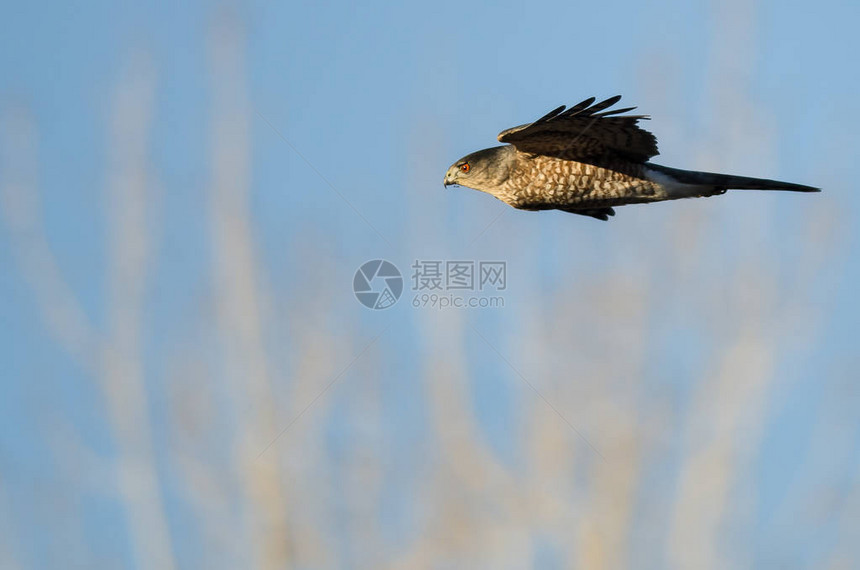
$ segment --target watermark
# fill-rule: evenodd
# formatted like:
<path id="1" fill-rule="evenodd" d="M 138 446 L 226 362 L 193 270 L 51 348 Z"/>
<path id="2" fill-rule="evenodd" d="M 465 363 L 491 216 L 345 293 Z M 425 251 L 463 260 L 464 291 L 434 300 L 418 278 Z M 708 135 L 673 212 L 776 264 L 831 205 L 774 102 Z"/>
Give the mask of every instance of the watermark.
<path id="1" fill-rule="evenodd" d="M 413 297 L 412 306 L 416 308 L 431 308 L 435 309 L 460 308 L 504 308 L 504 298 L 501 296 L 468 296 L 449 294 L 424 293 L 422 294 L 417 294 Z"/>
<path id="2" fill-rule="evenodd" d="M 395 304 L 402 294 L 403 288 L 403 278 L 397 267 L 391 262 L 379 259 L 366 262 L 356 271 L 353 282 L 353 290 L 358 301 L 368 308 L 377 310 L 389 308 Z"/>
<path id="3" fill-rule="evenodd" d="M 416 260 L 411 266 L 412 306 L 416 308 L 504 308 L 504 297 L 494 293 L 505 291 L 507 287 L 507 265 L 505 261 L 474 260 Z M 370 309 L 383 309 L 393 306 L 403 293 L 403 278 L 398 268 L 391 262 L 384 260 L 373 260 L 363 264 L 356 272 L 353 283 L 354 292 L 358 301 Z"/>

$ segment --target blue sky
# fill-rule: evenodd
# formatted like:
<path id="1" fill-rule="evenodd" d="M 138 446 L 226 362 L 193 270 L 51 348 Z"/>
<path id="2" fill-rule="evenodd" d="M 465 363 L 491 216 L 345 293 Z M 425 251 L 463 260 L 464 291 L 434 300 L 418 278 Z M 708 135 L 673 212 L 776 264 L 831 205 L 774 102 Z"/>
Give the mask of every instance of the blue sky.
<path id="1" fill-rule="evenodd" d="M 230 367 L 220 364 L 217 261 L 210 189 L 217 178 L 217 122 L 223 110 L 239 109 L 236 149 L 247 151 L 247 203 L 263 327 L 261 349 L 277 396 L 276 426 L 284 426 L 335 377 L 319 411 L 320 439 L 293 434 L 292 445 L 320 443 L 325 465 L 339 465 L 362 440 L 385 465 L 379 520 L 391 537 L 422 535 L 421 471 L 436 447 L 427 380 L 448 359 L 454 363 L 487 452 L 513 473 L 528 473 L 529 453 L 522 441 L 534 403 L 578 401 L 587 411 L 573 423 L 590 439 L 602 442 L 601 421 L 588 419 L 616 399 L 636 412 L 632 423 L 640 432 L 660 405 L 669 408 L 660 458 L 645 457 L 627 549 L 653 566 L 685 559 L 648 545 L 643 517 L 665 509 L 683 483 L 682 465 L 721 423 L 703 401 L 712 377 L 755 366 L 741 356 L 722 367 L 719 355 L 742 354 L 748 344 L 769 346 L 761 406 L 736 425 L 757 427 L 748 451 L 735 430 L 724 435 L 747 467 L 733 488 L 731 514 L 746 494 L 756 497 L 743 519 L 748 539 L 720 535 L 750 563 L 827 560 L 848 538 L 851 507 L 838 507 L 858 490 L 856 358 L 858 255 L 857 138 L 857 2 L 651 3 L 312 3 L 87 3 L 84 7 L 34 3 L 6 6 L 0 45 L 0 128 L 5 132 L 0 183 L 6 185 L 34 158 L 40 225 L 61 277 L 96 337 L 110 340 L 115 333 L 109 265 L 119 227 L 110 221 L 117 148 L 115 113 L 123 84 L 152 86 L 151 118 L 144 129 L 149 257 L 137 340 L 156 464 L 178 567 L 204 564 L 208 536 L 179 481 L 169 420 L 177 361 L 208 382 L 222 437 L 234 438 L 246 410 L 234 409 Z M 0 225 L 0 378 L 0 523 L 16 530 L 0 549 L 21 568 L 52 568 L 64 547 L 81 566 L 135 565 L 132 531 L 112 492 L 115 448 L 103 391 L 90 370 L 57 339 L 26 264 L 27 233 L 15 234 L 6 215 Z M 621 208 L 609 224 L 553 212 L 538 214 L 508 210 L 484 193 L 441 187 L 446 167 L 462 155 L 494 144 L 497 131 L 538 117 L 558 105 L 619 94 L 653 119 L 644 125 L 659 137 L 661 165 L 781 179 L 823 187 L 822 195 L 734 193 L 715 199 Z M 503 311 L 416 312 L 404 301 L 384 312 L 369 312 L 351 297 L 352 274 L 364 260 L 388 258 L 405 273 L 415 259 L 506 260 L 510 283 Z M 316 333 L 331 341 L 331 370 L 291 402 L 283 395 L 300 383 L 304 342 Z M 335 524 L 325 528 L 338 566 L 363 566 L 361 542 Z M 548 567 L 564 556 L 534 528 L 533 559 Z M 349 486 L 321 503 L 324 514 L 350 509 Z M 356 403 L 364 389 L 378 390 L 380 404 L 370 415 Z M 34 153 L 28 154 L 15 122 L 23 116 L 33 128 Z M 215 55 L 223 44 L 238 63 L 222 76 Z M 792 522 L 824 493 L 827 499 L 806 525 Z M 224 561 L 255 561 L 243 545 L 224 554 Z M 604 368 L 591 362 L 591 354 L 616 346 Z M 213 466 L 227 460 L 217 448 L 201 452 Z M 295 460 L 299 474 L 312 480 L 322 473 Z M 749 323 L 750 344 L 731 323 Z M 612 380 L 606 389 L 589 380 L 602 375 Z M 728 397 L 714 380 L 713 401 Z M 669 525 L 658 542 L 671 544 Z M 697 412 L 713 422 L 698 427 Z M 523 381 L 537 384 L 539 399 Z"/>

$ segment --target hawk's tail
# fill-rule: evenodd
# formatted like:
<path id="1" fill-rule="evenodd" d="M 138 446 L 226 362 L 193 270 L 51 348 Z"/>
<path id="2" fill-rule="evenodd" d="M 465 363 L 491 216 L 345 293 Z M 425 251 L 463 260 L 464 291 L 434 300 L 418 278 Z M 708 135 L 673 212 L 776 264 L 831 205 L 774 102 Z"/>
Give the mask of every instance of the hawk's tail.
<path id="1" fill-rule="evenodd" d="M 699 195 L 707 195 L 733 189 L 773 190 L 803 192 L 820 192 L 820 188 L 786 182 L 756 178 L 683 170 L 648 163 L 647 166 L 656 171 L 669 177 L 681 185 L 704 187 L 705 193 Z"/>

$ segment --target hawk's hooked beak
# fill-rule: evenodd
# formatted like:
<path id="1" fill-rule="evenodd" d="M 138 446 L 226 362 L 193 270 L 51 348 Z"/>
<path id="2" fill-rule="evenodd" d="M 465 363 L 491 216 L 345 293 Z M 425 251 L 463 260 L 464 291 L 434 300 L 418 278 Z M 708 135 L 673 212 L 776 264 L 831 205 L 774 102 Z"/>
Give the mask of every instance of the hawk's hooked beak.
<path id="1" fill-rule="evenodd" d="M 457 184 L 456 179 L 456 170 L 451 166 L 446 173 L 444 181 L 444 186 L 446 187 Z"/>

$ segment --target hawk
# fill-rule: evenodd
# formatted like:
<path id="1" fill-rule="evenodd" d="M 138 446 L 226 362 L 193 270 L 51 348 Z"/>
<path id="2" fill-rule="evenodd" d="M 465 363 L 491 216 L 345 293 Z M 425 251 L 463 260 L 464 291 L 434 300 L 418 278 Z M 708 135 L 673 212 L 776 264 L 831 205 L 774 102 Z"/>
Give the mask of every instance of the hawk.
<path id="1" fill-rule="evenodd" d="M 478 151 L 461 158 L 450 167 L 445 175 L 444 186 L 460 185 L 490 194 L 515 208 L 534 211 L 554 209 L 604 220 L 615 215 L 614 206 L 718 195 L 732 189 L 778 190 L 802 192 L 819 192 L 819 188 L 771 180 L 677 169 L 650 163 L 650 159 L 659 153 L 654 135 L 638 126 L 637 122 L 650 117 L 642 115 L 624 115 L 636 107 L 608 110 L 622 98 L 615 96 L 595 104 L 593 96 L 570 108 L 560 106 L 532 123 L 504 130 L 498 136 L 499 141 L 508 144 Z"/>

